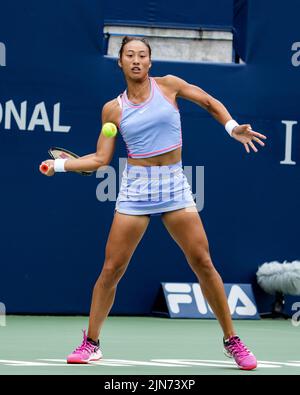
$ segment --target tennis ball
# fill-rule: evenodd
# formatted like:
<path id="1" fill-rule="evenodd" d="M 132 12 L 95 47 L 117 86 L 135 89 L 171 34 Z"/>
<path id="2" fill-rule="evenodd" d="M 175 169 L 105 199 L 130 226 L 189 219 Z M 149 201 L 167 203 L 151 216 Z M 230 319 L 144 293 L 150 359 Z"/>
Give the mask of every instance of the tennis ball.
<path id="1" fill-rule="evenodd" d="M 115 124 L 110 122 L 108 122 L 104 124 L 102 128 L 102 133 L 107 137 L 112 137 L 116 136 L 117 132 L 117 128 Z"/>

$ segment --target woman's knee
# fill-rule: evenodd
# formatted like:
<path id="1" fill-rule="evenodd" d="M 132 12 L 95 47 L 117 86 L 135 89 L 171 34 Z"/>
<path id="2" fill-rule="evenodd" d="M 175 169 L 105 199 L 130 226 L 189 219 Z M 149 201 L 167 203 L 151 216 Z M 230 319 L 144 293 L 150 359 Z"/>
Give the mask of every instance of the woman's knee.
<path id="1" fill-rule="evenodd" d="M 105 261 L 105 262 L 98 280 L 104 288 L 105 287 L 110 288 L 110 287 L 115 286 L 116 286 L 122 277 L 126 270 L 127 264 L 127 262 L 119 262 L 113 261 L 109 260 L 111 261 Z"/>
<path id="2" fill-rule="evenodd" d="M 215 269 L 213 264 L 211 258 L 208 247 L 204 246 L 199 246 L 193 250 L 189 255 L 188 260 L 192 268 L 195 273 L 203 276 L 207 276 L 210 275 L 215 272 Z"/>

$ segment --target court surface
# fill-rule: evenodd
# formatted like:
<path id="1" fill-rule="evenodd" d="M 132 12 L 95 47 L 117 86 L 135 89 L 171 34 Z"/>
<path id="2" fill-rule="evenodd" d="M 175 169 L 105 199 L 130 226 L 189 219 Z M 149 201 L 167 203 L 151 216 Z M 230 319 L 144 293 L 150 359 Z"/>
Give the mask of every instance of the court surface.
<path id="1" fill-rule="evenodd" d="M 0 375 L 7 375 L 107 375 L 288 375 L 300 375 L 299 337 L 300 327 L 293 326 L 290 320 L 234 321 L 237 332 L 250 349 L 257 355 L 259 365 L 256 371 L 247 372 L 238 370 L 232 361 L 223 355 L 221 339 L 222 335 L 217 321 L 213 320 L 172 319 L 148 317 L 109 317 L 104 326 L 101 343 L 104 354 L 104 360 L 86 365 L 67 365 L 64 358 L 82 342 L 82 329 L 87 327 L 88 317 L 24 316 L 7 316 L 6 326 L 0 327 Z"/>

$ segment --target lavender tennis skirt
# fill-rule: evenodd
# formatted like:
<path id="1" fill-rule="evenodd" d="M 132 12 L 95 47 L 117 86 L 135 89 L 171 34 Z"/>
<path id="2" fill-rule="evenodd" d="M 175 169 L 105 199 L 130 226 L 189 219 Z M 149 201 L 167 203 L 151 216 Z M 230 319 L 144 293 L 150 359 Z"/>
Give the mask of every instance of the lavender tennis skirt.
<path id="1" fill-rule="evenodd" d="M 196 206 L 192 194 L 191 189 L 183 172 L 181 161 L 178 163 L 166 166 L 136 166 L 128 164 L 127 162 L 123 173 L 121 185 L 115 208 L 117 212 L 132 215 L 153 215 L 184 208 Z"/>

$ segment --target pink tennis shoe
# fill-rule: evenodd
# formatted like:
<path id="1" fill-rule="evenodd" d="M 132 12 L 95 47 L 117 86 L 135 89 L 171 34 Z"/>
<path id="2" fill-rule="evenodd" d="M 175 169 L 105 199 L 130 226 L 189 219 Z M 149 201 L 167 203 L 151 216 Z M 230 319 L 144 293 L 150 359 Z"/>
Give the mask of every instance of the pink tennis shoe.
<path id="1" fill-rule="evenodd" d="M 102 358 L 102 352 L 99 345 L 99 339 L 97 343 L 88 339 L 86 335 L 86 331 L 84 329 L 83 334 L 83 340 L 82 344 L 73 351 L 67 358 L 67 363 L 72 364 L 86 364 L 91 361 L 96 361 Z"/>
<path id="2" fill-rule="evenodd" d="M 240 369 L 247 370 L 254 370 L 257 366 L 257 361 L 255 357 L 248 349 L 240 339 L 238 336 L 232 336 L 224 342 L 224 353 L 228 358 L 233 358 Z M 83 340 L 82 344 L 73 351 L 67 358 L 67 363 L 74 364 L 86 364 L 91 361 L 96 361 L 102 358 L 102 352 L 99 345 L 99 340 L 97 343 L 88 339 L 86 335 L 86 331 L 84 329 L 83 334 Z"/>
<path id="3" fill-rule="evenodd" d="M 254 370 L 257 366 L 257 361 L 255 357 L 248 349 L 240 339 L 238 336 L 232 336 L 228 339 L 223 341 L 224 343 L 224 353 L 228 358 L 233 358 L 240 369 L 245 370 Z"/>

